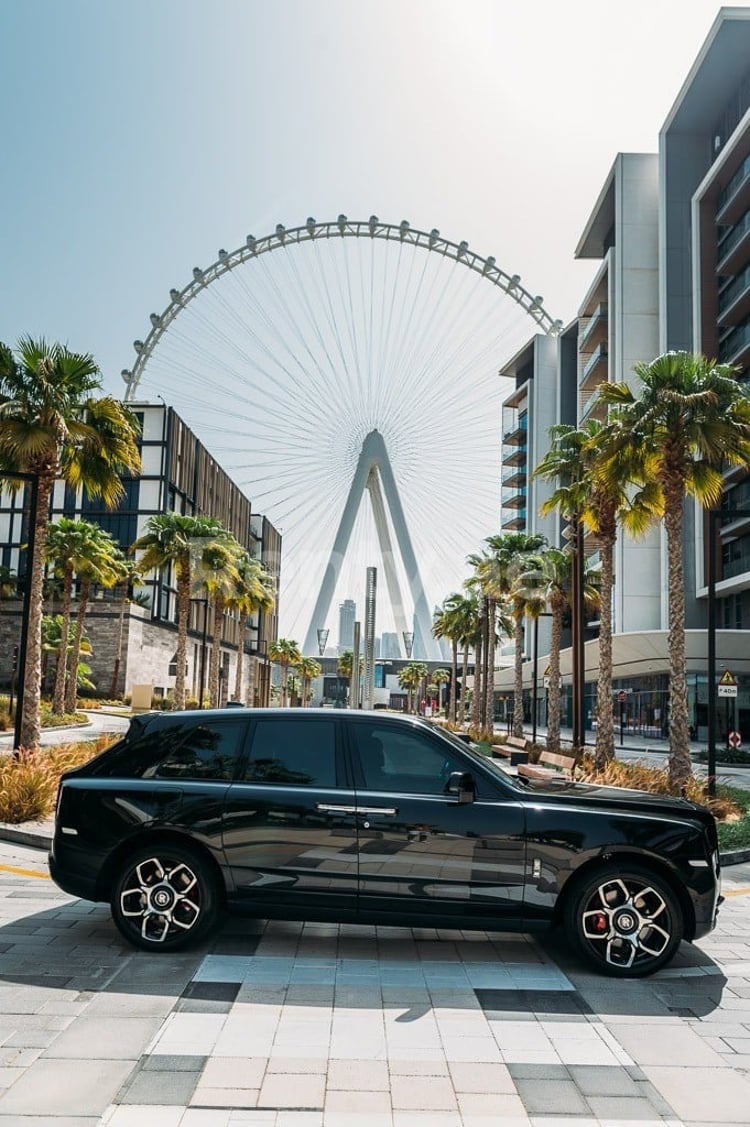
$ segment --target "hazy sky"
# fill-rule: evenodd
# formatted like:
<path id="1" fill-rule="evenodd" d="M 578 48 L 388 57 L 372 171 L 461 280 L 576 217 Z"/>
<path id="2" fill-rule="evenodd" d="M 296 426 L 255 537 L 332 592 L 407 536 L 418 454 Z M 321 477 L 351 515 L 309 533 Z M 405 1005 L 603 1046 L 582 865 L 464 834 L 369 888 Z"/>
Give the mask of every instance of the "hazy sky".
<path id="1" fill-rule="evenodd" d="M 711 0 L 278 0 L 0 0 L 2 176 L 0 222 L 0 339 L 13 344 L 21 334 L 45 335 L 96 355 L 109 390 L 122 394 L 120 370 L 133 362 L 132 340 L 148 334 L 148 313 L 165 308 L 170 287 L 183 288 L 194 266 L 213 263 L 219 246 L 234 250 L 250 231 L 258 237 L 306 219 L 367 218 L 371 214 L 465 240 L 543 297 L 551 316 L 567 321 L 573 314 L 593 272 L 593 263 L 575 263 L 572 253 L 617 151 L 656 151 L 659 130 L 719 9 Z"/>
<path id="2" fill-rule="evenodd" d="M 194 265 L 214 261 L 218 247 L 237 247 L 250 230 L 259 237 L 275 227 L 345 214 L 438 228 L 521 276 L 557 318 L 569 319 L 592 271 L 589 264 L 573 262 L 573 250 L 616 151 L 654 151 L 660 127 L 719 8 L 707 0 L 365 0 L 0 0 L 2 173 L 0 339 L 13 342 L 22 333 L 45 334 L 96 354 L 110 388 L 120 390 L 119 371 L 133 362 L 131 341 L 147 332 L 149 311 L 164 308 L 170 286 L 184 286 Z"/>

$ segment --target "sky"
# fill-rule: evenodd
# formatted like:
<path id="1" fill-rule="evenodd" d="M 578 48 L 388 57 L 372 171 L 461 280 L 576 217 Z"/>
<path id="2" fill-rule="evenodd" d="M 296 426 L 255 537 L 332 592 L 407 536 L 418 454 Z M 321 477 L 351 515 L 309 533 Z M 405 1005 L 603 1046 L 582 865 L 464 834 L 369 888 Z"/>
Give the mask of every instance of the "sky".
<path id="1" fill-rule="evenodd" d="M 571 319 L 595 266 L 574 260 L 574 249 L 617 151 L 656 151 L 659 130 L 718 12 L 710 0 L 326 0 L 0 0 L 0 136 L 2 140 L 0 231 L 0 340 L 13 344 L 21 335 L 45 336 L 97 357 L 107 390 L 122 395 L 120 371 L 133 363 L 132 341 L 147 335 L 149 312 L 166 307 L 169 288 L 185 286 L 194 266 L 213 263 L 218 250 L 305 220 L 376 215 L 427 230 L 434 227 L 515 273 L 555 318 Z"/>

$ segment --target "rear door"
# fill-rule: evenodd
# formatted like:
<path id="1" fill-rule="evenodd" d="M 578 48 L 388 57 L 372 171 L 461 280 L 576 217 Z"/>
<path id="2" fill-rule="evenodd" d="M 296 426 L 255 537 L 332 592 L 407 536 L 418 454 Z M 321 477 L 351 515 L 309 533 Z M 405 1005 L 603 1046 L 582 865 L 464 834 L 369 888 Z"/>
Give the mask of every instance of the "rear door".
<path id="1" fill-rule="evenodd" d="M 473 760 L 435 732 L 394 719 L 361 717 L 347 720 L 355 783 L 359 856 L 359 905 L 362 913 L 456 916 L 458 927 L 461 919 L 491 918 L 501 924 L 517 923 L 522 916 L 525 852 L 523 807 L 512 794 L 478 771 Z M 474 802 L 460 803 L 445 793 L 446 782 L 453 772 L 472 772 L 477 788 Z"/>
<path id="2" fill-rule="evenodd" d="M 342 745 L 340 719 L 329 714 L 311 711 L 309 715 L 271 713 L 252 722 L 247 756 L 240 778 L 231 785 L 225 797 L 223 844 L 238 896 L 258 907 L 303 913 L 321 908 L 355 912 L 357 885 L 357 845 L 354 790 L 348 777 Z"/>

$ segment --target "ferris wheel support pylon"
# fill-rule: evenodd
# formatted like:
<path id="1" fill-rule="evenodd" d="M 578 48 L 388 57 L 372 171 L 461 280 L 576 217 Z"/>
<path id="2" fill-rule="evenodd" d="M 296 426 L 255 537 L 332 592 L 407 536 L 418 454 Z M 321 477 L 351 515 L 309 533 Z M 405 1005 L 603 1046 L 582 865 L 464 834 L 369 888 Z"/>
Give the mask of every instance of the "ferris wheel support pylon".
<path id="1" fill-rule="evenodd" d="M 373 476 L 377 475 L 381 481 L 414 605 L 414 655 L 426 660 L 440 660 L 440 653 L 432 632 L 432 622 L 418 564 L 409 533 L 395 479 L 382 435 L 374 428 L 364 440 L 307 632 L 303 653 L 314 653 L 317 645 L 317 628 L 326 621 L 342 564 L 346 554 L 355 520 L 365 490 L 369 490 L 373 506 L 373 513 L 385 569 L 396 621 L 405 624 L 406 618 L 395 568 L 382 494 L 377 483 L 374 491 L 369 487 Z"/>

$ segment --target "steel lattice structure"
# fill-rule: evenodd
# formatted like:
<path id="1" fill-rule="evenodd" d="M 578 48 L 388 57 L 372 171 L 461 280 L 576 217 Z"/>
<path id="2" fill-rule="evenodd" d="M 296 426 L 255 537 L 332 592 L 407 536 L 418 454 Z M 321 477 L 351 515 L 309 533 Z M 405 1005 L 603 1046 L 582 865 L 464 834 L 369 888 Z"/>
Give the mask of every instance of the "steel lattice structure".
<path id="1" fill-rule="evenodd" d="M 428 480 L 440 471 L 441 459 L 433 452 L 430 471 L 420 471 L 428 442 L 418 419 L 428 405 L 429 436 L 447 463 L 492 449 L 498 451 L 499 409 L 495 412 L 498 364 L 532 331 L 556 336 L 561 326 L 519 279 L 468 246 L 410 226 L 409 222 L 351 221 L 341 214 L 336 221 L 277 228 L 262 239 L 251 236 L 233 252 L 222 251 L 206 270 L 195 266 L 190 284 L 170 291 L 170 303 L 161 314 L 152 313 L 149 335 L 134 342 L 136 363 L 123 373 L 127 402 L 136 402 L 143 380 L 155 395 L 166 395 L 235 479 L 274 523 L 284 522 L 286 582 L 295 596 L 317 568 L 304 623 L 293 619 L 292 633 L 304 633 L 304 652 L 316 653 L 317 630 L 324 629 L 345 557 L 357 540 L 363 494 L 369 497 L 376 535 L 375 550 L 383 561 L 393 619 L 400 637 L 412 625 L 418 642 L 414 657 L 437 657 L 424 579 L 425 535 L 411 535 L 423 512 Z M 479 546 L 472 538 L 495 529 L 486 481 L 477 486 L 478 465 L 471 487 L 487 495 L 477 501 L 484 520 L 452 530 L 459 559 Z M 307 545 L 293 544 L 308 483 L 330 498 L 325 525 L 306 516 Z M 494 290 L 515 309 L 513 333 L 506 336 L 507 317 L 477 344 L 485 318 L 481 305 Z M 321 559 L 314 569 L 297 561 L 315 536 Z M 400 591 L 409 590 L 415 615 L 411 623 Z M 225 446 L 231 436 L 248 441 L 234 449 Z M 493 467 L 491 486 L 499 493 L 499 475 Z M 463 427 L 472 437 L 463 444 L 457 440 Z M 450 279 L 473 278 L 470 288 Z M 316 504 L 311 487 L 307 491 L 310 507 Z"/>

